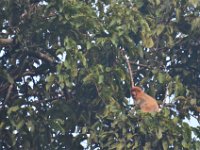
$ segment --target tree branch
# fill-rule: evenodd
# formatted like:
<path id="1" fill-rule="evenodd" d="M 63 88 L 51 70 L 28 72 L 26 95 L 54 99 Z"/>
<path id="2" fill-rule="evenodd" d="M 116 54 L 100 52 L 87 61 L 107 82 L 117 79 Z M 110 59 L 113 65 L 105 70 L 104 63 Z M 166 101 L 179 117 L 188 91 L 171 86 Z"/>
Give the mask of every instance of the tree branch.
<path id="1" fill-rule="evenodd" d="M 5 45 L 12 44 L 13 43 L 13 39 L 7 38 L 0 38 L 0 45 Z"/>
<path id="2" fill-rule="evenodd" d="M 10 97 L 13 87 L 13 83 L 12 85 L 11 83 L 8 89 L 7 94 L 5 100 L 5 102 L 3 103 L 7 103 L 6 102 Z"/>
<path id="3" fill-rule="evenodd" d="M 28 51 L 28 53 L 29 53 L 36 56 L 37 57 L 50 63 L 53 63 L 54 62 L 54 58 L 53 58 L 46 53 L 47 54 L 37 51 Z"/>
<path id="4" fill-rule="evenodd" d="M 122 55 L 125 59 L 128 67 L 128 71 L 130 76 L 131 83 L 131 87 L 134 87 L 134 84 L 133 75 L 130 63 L 129 59 L 127 55 L 127 54 L 124 53 L 125 50 L 121 48 L 120 50 Z"/>
<path id="5" fill-rule="evenodd" d="M 150 69 L 153 67 L 143 64 L 139 64 L 135 62 L 131 61 L 130 60 L 130 64 L 136 65 L 137 66 L 144 67 Z"/>
<path id="6" fill-rule="evenodd" d="M 131 67 L 130 62 L 127 55 L 125 55 L 126 62 L 128 66 L 129 73 L 131 82 L 131 87 L 134 87 L 134 83 L 132 70 Z"/>

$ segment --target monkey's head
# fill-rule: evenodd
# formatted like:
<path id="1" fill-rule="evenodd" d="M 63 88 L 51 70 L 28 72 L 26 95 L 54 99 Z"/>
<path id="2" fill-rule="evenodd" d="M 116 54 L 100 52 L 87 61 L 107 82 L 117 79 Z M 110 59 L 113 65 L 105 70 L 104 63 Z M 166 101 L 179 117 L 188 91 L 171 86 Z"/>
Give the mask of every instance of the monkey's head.
<path id="1" fill-rule="evenodd" d="M 143 93 L 143 91 L 140 87 L 134 86 L 133 88 L 132 86 L 131 93 L 132 97 L 137 100 L 138 96 L 139 95 Z"/>

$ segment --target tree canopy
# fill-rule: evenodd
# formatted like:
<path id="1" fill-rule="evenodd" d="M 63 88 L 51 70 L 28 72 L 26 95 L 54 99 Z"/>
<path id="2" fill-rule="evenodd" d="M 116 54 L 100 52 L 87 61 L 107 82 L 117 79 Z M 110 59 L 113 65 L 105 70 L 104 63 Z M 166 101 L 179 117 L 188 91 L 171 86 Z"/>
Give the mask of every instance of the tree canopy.
<path id="1" fill-rule="evenodd" d="M 62 149 L 79 150 L 83 149 L 152 150 L 178 150 L 182 149 L 195 150 L 200 149 L 200 57 L 200 4 L 198 0 L 67 0 L 0 0 L 0 21 L 0 149 L 31 149 L 35 150 L 44 149 Z M 156 98 L 163 109 L 158 113 L 143 113 L 131 104 L 130 87 L 130 77 L 127 64 L 124 55 L 128 55 L 131 66 L 135 85 L 142 87 L 146 93 Z M 199 125 L 194 127 L 185 120 L 195 118 Z"/>

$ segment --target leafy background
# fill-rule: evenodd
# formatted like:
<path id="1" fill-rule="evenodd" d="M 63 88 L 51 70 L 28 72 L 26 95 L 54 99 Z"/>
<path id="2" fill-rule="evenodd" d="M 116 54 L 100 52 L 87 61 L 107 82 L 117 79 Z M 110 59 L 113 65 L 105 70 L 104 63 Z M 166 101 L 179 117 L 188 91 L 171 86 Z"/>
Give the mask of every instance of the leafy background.
<path id="1" fill-rule="evenodd" d="M 0 0 L 0 21 L 0 93 L 0 149 L 7 149 L 69 149 L 73 150 L 84 149 L 133 149 L 146 150 L 155 149 L 164 150 L 188 149 L 193 150 L 200 149 L 200 128 L 199 124 L 200 118 L 200 66 L 200 6 L 198 0 L 93 0 L 59 0 L 55 1 L 47 0 Z M 149 94 L 157 99 L 160 105 L 165 104 L 161 112 L 156 114 L 145 114 L 131 106 L 129 102 L 130 94 L 130 78 L 125 60 L 120 50 L 122 49 L 128 54 L 134 76 L 135 84 L 141 87 Z M 184 120 L 194 118 L 198 125 L 193 127 Z M 83 140 L 87 144 L 82 144 Z"/>

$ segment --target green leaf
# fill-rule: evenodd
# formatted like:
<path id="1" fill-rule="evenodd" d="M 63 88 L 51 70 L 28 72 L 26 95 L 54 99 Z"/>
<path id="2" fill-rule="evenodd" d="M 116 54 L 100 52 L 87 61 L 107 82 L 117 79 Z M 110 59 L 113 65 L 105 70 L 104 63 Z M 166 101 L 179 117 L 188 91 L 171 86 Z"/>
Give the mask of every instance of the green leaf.
<path id="1" fill-rule="evenodd" d="M 176 8 L 176 17 L 177 21 L 180 21 L 181 10 L 178 8 Z"/>
<path id="2" fill-rule="evenodd" d="M 170 115 L 170 111 L 167 109 L 163 109 L 164 111 L 164 116 L 167 117 Z"/>
<path id="3" fill-rule="evenodd" d="M 164 73 L 160 73 L 159 71 L 158 75 L 158 79 L 159 83 L 163 84 L 165 81 L 166 80 L 165 75 Z"/>
<path id="4" fill-rule="evenodd" d="M 64 48 L 60 48 L 56 50 L 56 51 L 57 56 L 59 54 L 64 54 L 62 53 L 66 50 Z"/>
<path id="5" fill-rule="evenodd" d="M 194 7 L 198 7 L 196 6 L 199 4 L 199 0 L 189 0 L 189 3 L 193 5 Z"/>
<path id="6" fill-rule="evenodd" d="M 171 76 L 169 74 L 165 74 L 166 81 L 169 82 L 172 80 Z"/>
<path id="7" fill-rule="evenodd" d="M 9 136 L 12 143 L 10 144 L 13 146 L 15 146 L 17 141 L 16 139 L 16 135 L 13 134 Z"/>
<path id="8" fill-rule="evenodd" d="M 176 98 L 177 96 L 181 96 L 185 95 L 185 87 L 184 89 L 183 84 L 178 81 L 177 81 L 175 85 L 175 92 Z"/>
<path id="9" fill-rule="evenodd" d="M 144 4 L 144 2 L 140 0 L 135 0 L 135 5 L 139 8 L 143 6 Z"/>
<path id="10" fill-rule="evenodd" d="M 110 67 L 106 67 L 105 70 L 106 72 L 110 72 L 112 69 Z"/>
<path id="11" fill-rule="evenodd" d="M 144 50 L 142 48 L 138 48 L 137 51 L 140 57 L 143 58 L 144 56 Z"/>
<path id="12" fill-rule="evenodd" d="M 98 84 L 99 84 L 103 83 L 104 79 L 104 76 L 103 75 L 99 75 L 98 80 Z"/>
<path id="13" fill-rule="evenodd" d="M 72 78 L 77 77 L 78 73 L 78 71 L 76 67 L 72 67 L 71 70 L 71 76 L 74 77 Z"/>
<path id="14" fill-rule="evenodd" d="M 155 69 L 151 71 L 153 72 L 152 73 L 155 75 L 159 73 L 160 72 L 156 69 Z"/>
<path id="15" fill-rule="evenodd" d="M 47 80 L 47 83 L 45 87 L 47 91 L 49 90 L 52 85 L 53 82 L 54 84 L 55 76 L 56 75 L 51 75 L 49 76 L 48 76 L 46 80 Z"/>
<path id="16" fill-rule="evenodd" d="M 162 146 L 164 150 L 168 150 L 168 142 L 166 140 L 162 140 Z"/>
<path id="17" fill-rule="evenodd" d="M 191 99 L 190 102 L 191 105 L 196 106 L 197 102 L 197 99 Z"/>
<path id="18" fill-rule="evenodd" d="M 168 35 L 166 36 L 171 36 L 171 33 L 172 35 L 174 31 L 174 27 L 172 25 L 168 25 L 167 28 Z"/>
<path id="19" fill-rule="evenodd" d="M 35 131 L 35 127 L 33 123 L 34 122 L 30 120 L 26 122 L 26 125 L 29 130 L 29 131 L 33 133 Z"/>
<path id="20" fill-rule="evenodd" d="M 88 50 L 89 50 L 92 46 L 91 42 L 87 41 L 86 44 L 87 51 Z"/>
<path id="21" fill-rule="evenodd" d="M 98 38 L 97 40 L 97 44 L 99 44 L 104 45 L 107 39 L 105 38 Z"/>
<path id="22" fill-rule="evenodd" d="M 14 113 L 20 109 L 20 107 L 18 106 L 13 106 L 9 108 L 7 112 L 8 115 L 11 115 L 11 113 Z"/>
<path id="23" fill-rule="evenodd" d="M 148 37 L 144 38 L 143 39 L 143 43 L 146 48 L 150 48 L 154 46 L 154 43 L 152 38 Z"/>
<path id="24" fill-rule="evenodd" d="M 156 29 L 156 34 L 159 35 L 162 33 L 165 27 L 163 24 L 159 24 Z"/>
<path id="25" fill-rule="evenodd" d="M 160 5 L 160 0 L 155 0 L 156 4 L 156 5 Z"/>
<path id="26" fill-rule="evenodd" d="M 0 124 L 0 128 L 1 130 L 4 126 L 5 124 L 6 123 L 1 121 Z"/>
<path id="27" fill-rule="evenodd" d="M 83 131 L 80 133 L 85 134 L 87 133 L 87 127 L 83 127 L 82 130 Z"/>
<path id="28" fill-rule="evenodd" d="M 18 130 L 22 128 L 25 122 L 24 120 L 21 120 L 15 124 L 16 129 Z"/>
<path id="29" fill-rule="evenodd" d="M 63 63 L 66 68 L 69 69 L 72 67 L 70 62 L 69 59 L 67 60 L 65 60 L 64 63 Z M 60 68 L 60 70 L 61 70 L 61 69 Z"/>
<path id="30" fill-rule="evenodd" d="M 190 148 L 191 134 L 191 129 L 189 125 L 187 123 L 183 122 L 182 127 L 183 125 L 183 136 L 182 145 L 184 148 L 188 148 L 189 149 Z"/>
<path id="31" fill-rule="evenodd" d="M 168 39 L 167 43 L 169 47 L 173 47 L 174 46 L 174 42 L 172 36 L 168 35 L 167 34 Z"/>
<path id="32" fill-rule="evenodd" d="M 135 143 L 134 141 L 134 147 L 133 145 L 132 149 L 135 149 L 139 147 L 139 143 L 141 142 L 136 139 Z"/>
<path id="33" fill-rule="evenodd" d="M 156 131 L 156 135 L 158 139 L 161 139 L 162 137 L 162 128 L 160 127 L 158 127 Z"/>
<path id="34" fill-rule="evenodd" d="M 150 150 L 151 148 L 151 143 L 150 142 L 146 142 L 144 148 L 143 146 L 144 150 Z"/>
<path id="35" fill-rule="evenodd" d="M 133 134 L 129 133 L 127 135 L 126 133 L 126 137 L 129 141 L 130 140 L 133 138 Z"/>
<path id="36" fill-rule="evenodd" d="M 196 17 L 198 18 L 193 19 L 191 25 L 192 23 L 192 30 L 195 30 L 200 29 L 200 17 Z"/>
<path id="37" fill-rule="evenodd" d="M 56 119 L 50 122 L 51 124 L 52 129 L 55 129 L 53 130 L 58 131 L 62 133 L 65 133 L 65 129 L 61 126 L 64 124 L 64 121 L 60 119 Z"/>
<path id="38" fill-rule="evenodd" d="M 125 74 L 124 74 L 123 70 L 122 70 L 118 68 L 115 70 L 116 72 L 119 76 L 121 80 L 125 80 L 126 78 Z"/>
<path id="39" fill-rule="evenodd" d="M 113 34 L 111 38 L 111 41 L 114 46 L 117 47 L 118 43 L 117 36 L 116 34 Z"/>
<path id="40" fill-rule="evenodd" d="M 116 150 L 122 150 L 124 148 L 124 144 L 120 142 L 121 143 L 117 143 L 116 146 Z"/>
<path id="41" fill-rule="evenodd" d="M 14 80 L 6 70 L 0 69 L 0 77 L 1 77 L 7 80 L 10 84 L 14 84 Z"/>
<path id="42" fill-rule="evenodd" d="M 85 77 L 83 79 L 84 84 L 90 83 L 93 82 L 94 76 L 94 74 L 92 73 L 90 73 Z"/>
<path id="43" fill-rule="evenodd" d="M 196 141 L 195 144 L 195 146 L 196 150 L 199 150 L 200 148 L 200 141 Z"/>
<path id="44" fill-rule="evenodd" d="M 82 63 L 84 67 L 87 67 L 87 60 L 85 56 L 80 52 L 78 53 L 78 57 Z"/>
<path id="45" fill-rule="evenodd" d="M 179 122 L 179 118 L 178 117 L 174 117 L 172 120 L 174 124 L 177 124 Z"/>

